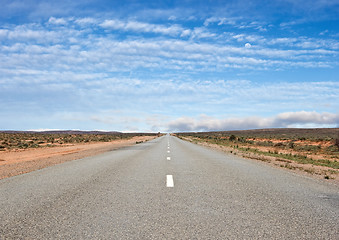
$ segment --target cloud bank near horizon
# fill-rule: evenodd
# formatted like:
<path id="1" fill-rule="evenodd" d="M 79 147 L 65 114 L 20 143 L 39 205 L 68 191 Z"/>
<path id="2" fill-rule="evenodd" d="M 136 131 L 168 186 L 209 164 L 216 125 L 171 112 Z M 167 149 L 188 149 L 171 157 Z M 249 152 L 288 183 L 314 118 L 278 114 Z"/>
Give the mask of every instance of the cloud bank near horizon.
<path id="1" fill-rule="evenodd" d="M 339 113 L 336 114 L 324 112 L 324 113 L 300 111 L 301 112 L 287 112 L 278 114 L 272 117 L 268 117 L 268 118 L 252 116 L 253 117 L 236 118 L 218 119 L 203 115 L 196 119 L 191 117 L 182 117 L 169 122 L 168 127 L 168 132 L 199 131 L 211 131 L 234 130 L 260 129 L 267 128 L 280 128 L 309 127 L 339 127 Z"/>

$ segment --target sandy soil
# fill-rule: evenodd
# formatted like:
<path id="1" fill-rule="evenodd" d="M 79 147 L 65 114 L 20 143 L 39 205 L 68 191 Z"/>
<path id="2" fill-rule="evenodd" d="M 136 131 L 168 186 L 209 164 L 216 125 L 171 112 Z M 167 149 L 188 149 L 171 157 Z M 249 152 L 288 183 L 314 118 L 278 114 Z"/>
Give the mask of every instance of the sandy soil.
<path id="1" fill-rule="evenodd" d="M 0 179 L 9 177 L 29 172 L 64 162 L 95 155 L 105 152 L 132 145 L 138 142 L 150 140 L 155 138 L 155 136 L 139 136 L 124 140 L 118 140 L 110 142 L 79 144 L 66 145 L 58 147 L 26 149 L 24 150 L 4 151 L 0 151 Z"/>
<path id="2" fill-rule="evenodd" d="M 261 146 L 253 146 L 245 145 L 241 147 L 246 147 L 254 149 L 257 149 L 261 151 L 266 152 L 273 151 L 271 152 L 277 151 L 278 153 L 289 154 L 293 154 L 291 155 L 297 154 L 297 155 L 301 154 L 306 156 L 315 160 L 326 159 L 330 161 L 336 160 L 330 157 L 329 154 L 321 153 L 318 151 L 314 153 L 305 151 L 304 152 L 300 151 L 295 151 L 292 149 L 285 150 L 277 148 L 273 146 L 269 147 Z M 302 141 L 293 141 L 295 144 L 299 144 L 301 146 L 306 146 L 310 145 L 322 147 L 320 148 L 324 149 L 334 144 L 330 141 L 314 141 L 304 140 Z M 258 142 L 265 142 L 270 141 L 275 144 L 280 143 L 287 143 L 291 142 L 291 140 L 278 140 L 274 139 L 256 138 L 255 141 Z M 249 138 L 248 140 L 255 140 L 250 138 Z"/>

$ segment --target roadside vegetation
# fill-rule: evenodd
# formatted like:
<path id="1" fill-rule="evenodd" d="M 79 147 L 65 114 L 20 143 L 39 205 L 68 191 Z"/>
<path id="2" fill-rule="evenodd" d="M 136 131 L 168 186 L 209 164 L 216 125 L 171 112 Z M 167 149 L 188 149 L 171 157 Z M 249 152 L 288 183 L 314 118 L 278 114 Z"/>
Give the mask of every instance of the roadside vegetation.
<path id="1" fill-rule="evenodd" d="M 294 170 L 301 170 L 313 174 L 323 175 L 325 179 L 336 178 L 339 172 L 339 128 L 333 128 L 331 129 L 271 129 L 221 132 L 209 132 L 179 133 L 175 134 L 180 138 L 201 144 L 218 147 L 230 153 L 271 163 L 278 166 Z"/>
<path id="2" fill-rule="evenodd" d="M 19 149 L 38 148 L 45 147 L 50 147 L 74 144 L 81 143 L 104 142 L 109 142 L 117 140 L 125 139 L 129 139 L 138 136 L 145 136 L 158 135 L 151 133 L 129 133 L 109 132 L 105 133 L 97 132 L 85 132 L 87 133 L 79 132 L 66 131 L 64 132 L 61 131 L 59 132 L 0 132 L 0 151 L 12 150 Z"/>

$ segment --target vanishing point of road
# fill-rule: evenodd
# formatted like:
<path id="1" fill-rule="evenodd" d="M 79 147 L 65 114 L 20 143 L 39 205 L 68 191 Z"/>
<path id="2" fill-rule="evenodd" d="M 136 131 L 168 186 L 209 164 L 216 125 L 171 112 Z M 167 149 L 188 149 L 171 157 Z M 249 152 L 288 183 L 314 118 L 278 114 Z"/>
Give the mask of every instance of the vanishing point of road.
<path id="1" fill-rule="evenodd" d="M 302 176 L 258 162 L 206 148 L 167 135 L 148 142 L 98 155 L 61 164 L 18 176 L 0 180 L 0 239 L 339 239 L 339 187 L 331 183 Z"/>

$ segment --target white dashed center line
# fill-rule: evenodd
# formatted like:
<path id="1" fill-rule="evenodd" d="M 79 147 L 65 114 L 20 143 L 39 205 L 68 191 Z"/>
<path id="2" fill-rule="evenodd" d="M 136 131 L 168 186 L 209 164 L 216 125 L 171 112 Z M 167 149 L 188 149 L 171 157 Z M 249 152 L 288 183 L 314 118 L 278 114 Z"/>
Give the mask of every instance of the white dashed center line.
<path id="1" fill-rule="evenodd" d="M 169 187 L 174 187 L 173 175 L 166 175 L 166 186 Z M 170 145 L 168 140 L 167 154 L 168 153 L 170 153 Z M 167 157 L 168 162 L 170 160 L 172 159 L 169 157 Z"/>
<path id="2" fill-rule="evenodd" d="M 174 187 L 174 185 L 173 176 L 171 175 L 166 175 L 166 186 L 169 187 Z"/>

